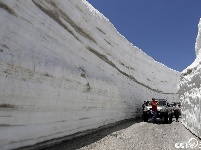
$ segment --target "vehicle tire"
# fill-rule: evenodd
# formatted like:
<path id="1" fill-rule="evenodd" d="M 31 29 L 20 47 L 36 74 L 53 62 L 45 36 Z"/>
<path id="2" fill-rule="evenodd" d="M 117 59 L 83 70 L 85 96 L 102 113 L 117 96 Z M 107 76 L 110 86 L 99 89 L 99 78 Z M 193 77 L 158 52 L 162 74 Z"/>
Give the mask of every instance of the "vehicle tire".
<path id="1" fill-rule="evenodd" d="M 172 122 L 173 115 L 172 117 L 172 114 L 169 118 L 169 122 Z"/>
<path id="2" fill-rule="evenodd" d="M 145 115 L 144 116 L 143 120 L 144 122 L 148 122 L 148 115 L 143 114 Z"/>

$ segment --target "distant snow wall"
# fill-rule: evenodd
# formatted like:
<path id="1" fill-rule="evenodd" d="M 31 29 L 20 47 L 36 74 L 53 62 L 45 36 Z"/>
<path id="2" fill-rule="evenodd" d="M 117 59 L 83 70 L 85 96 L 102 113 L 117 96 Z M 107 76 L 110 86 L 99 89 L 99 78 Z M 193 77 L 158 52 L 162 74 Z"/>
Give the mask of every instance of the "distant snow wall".
<path id="1" fill-rule="evenodd" d="M 138 48 L 129 43 L 114 27 L 105 17 L 84 0 L 19 0 L 15 1 L 11 0 L 0 0 L 0 93 L 0 150 L 17 148 L 36 144 L 45 141 L 66 136 L 76 136 L 78 133 L 87 131 L 123 120 L 141 116 L 141 105 L 144 100 L 151 100 L 152 97 L 159 98 L 165 98 L 171 101 L 178 101 L 178 86 L 180 73 L 169 68 L 155 61 Z"/>
<path id="2" fill-rule="evenodd" d="M 180 80 L 179 94 L 182 102 L 182 123 L 191 131 L 196 135 L 201 138 L 201 19 L 198 26 L 198 33 L 195 46 L 196 52 L 196 58 L 194 62 L 182 72 Z"/>

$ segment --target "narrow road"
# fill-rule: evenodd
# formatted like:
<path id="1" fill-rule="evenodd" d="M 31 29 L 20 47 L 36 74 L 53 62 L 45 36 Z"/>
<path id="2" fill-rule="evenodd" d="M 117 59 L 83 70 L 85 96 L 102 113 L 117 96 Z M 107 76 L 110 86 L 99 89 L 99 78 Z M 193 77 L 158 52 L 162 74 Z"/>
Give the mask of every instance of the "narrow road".
<path id="1" fill-rule="evenodd" d="M 172 150 L 179 149 L 178 147 L 181 146 L 180 149 L 189 149 L 194 150 L 199 149 L 201 150 L 201 141 L 196 137 L 179 122 L 175 122 L 175 118 L 173 118 L 173 122 L 169 124 L 163 124 L 163 121 L 158 120 L 158 124 L 143 122 L 140 120 L 135 120 L 124 122 L 115 126 L 104 129 L 88 135 L 71 140 L 62 142 L 60 144 L 45 148 L 42 150 L 76 150 L 74 149 L 83 150 L 150 150 L 148 149 L 155 150 Z M 192 146 L 193 142 L 197 142 L 199 144 L 193 148 L 189 147 Z M 183 142 L 188 142 L 191 139 L 191 145 Z M 192 140 L 191 138 L 196 138 Z"/>

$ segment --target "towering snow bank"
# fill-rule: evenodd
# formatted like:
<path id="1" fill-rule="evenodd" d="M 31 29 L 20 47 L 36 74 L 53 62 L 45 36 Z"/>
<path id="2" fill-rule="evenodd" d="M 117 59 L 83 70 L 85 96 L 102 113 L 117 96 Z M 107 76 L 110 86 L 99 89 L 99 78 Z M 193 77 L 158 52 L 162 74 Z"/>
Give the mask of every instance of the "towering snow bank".
<path id="1" fill-rule="evenodd" d="M 179 90 L 180 98 L 182 102 L 182 112 L 183 118 L 182 123 L 188 128 L 195 134 L 201 138 L 201 19 L 198 26 L 198 35 L 196 41 L 195 47 L 196 51 L 196 58 L 194 62 L 182 72 L 180 82 L 180 88 Z"/>
<path id="2" fill-rule="evenodd" d="M 195 48 L 196 52 L 196 57 L 201 51 L 201 18 L 200 21 L 198 25 L 198 34 L 196 40 Z"/>
<path id="3" fill-rule="evenodd" d="M 96 128 L 125 119 L 134 118 L 141 115 L 141 105 L 144 100 L 149 100 L 153 97 L 160 98 L 166 98 L 174 101 L 178 98 L 177 89 L 180 73 L 169 68 L 155 61 L 136 47 L 131 44 L 122 36 L 117 31 L 114 27 L 108 20 L 85 1 L 75 0 L 20 0 L 16 1 L 10 0 L 1 0 L 0 5 L 0 86 L 0 149 L 10 149 L 34 144 L 48 140 L 65 136 L 73 135 L 74 136 L 81 132 Z"/>

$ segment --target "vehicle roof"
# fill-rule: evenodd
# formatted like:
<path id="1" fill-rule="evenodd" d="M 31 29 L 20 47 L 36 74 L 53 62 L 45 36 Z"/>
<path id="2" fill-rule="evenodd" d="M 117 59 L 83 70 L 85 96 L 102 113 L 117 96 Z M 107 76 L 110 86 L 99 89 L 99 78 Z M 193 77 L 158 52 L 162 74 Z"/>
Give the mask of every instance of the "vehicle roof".
<path id="1" fill-rule="evenodd" d="M 156 99 L 154 100 L 163 101 L 168 101 L 165 99 Z"/>

